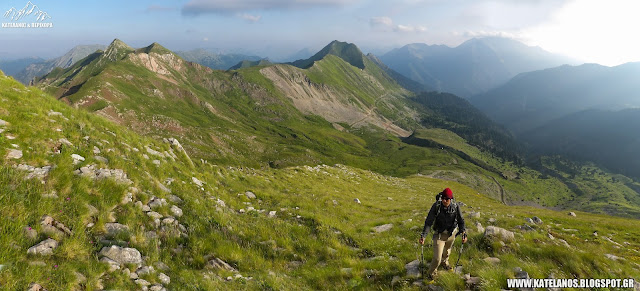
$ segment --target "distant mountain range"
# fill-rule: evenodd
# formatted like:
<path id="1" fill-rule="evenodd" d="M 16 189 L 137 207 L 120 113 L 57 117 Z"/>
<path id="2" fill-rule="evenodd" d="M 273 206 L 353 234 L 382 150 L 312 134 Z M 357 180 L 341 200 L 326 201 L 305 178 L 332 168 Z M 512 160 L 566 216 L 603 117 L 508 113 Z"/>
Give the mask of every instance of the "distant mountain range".
<path id="1" fill-rule="evenodd" d="M 25 58 L 13 60 L 0 60 L 0 68 L 5 74 L 10 76 L 14 76 L 28 66 L 32 64 L 37 63 L 44 62 L 45 60 L 39 57 L 28 57 L 30 58 Z"/>
<path id="2" fill-rule="evenodd" d="M 549 53 L 538 47 L 530 47 L 514 40 L 503 38 L 482 38 L 469 40 L 454 48 L 442 45 L 412 44 L 390 51 L 379 58 L 392 69 L 416 81 L 442 92 L 447 92 L 467 98 L 486 91 L 504 83 L 519 73 L 554 67 L 565 64 L 576 64 L 577 62 L 568 58 Z"/>
<path id="3" fill-rule="evenodd" d="M 640 106 L 640 63 L 629 63 L 614 67 L 607 67 L 595 64 L 586 64 L 578 66 L 565 66 L 521 74 L 514 78 L 504 85 L 472 98 L 471 102 L 499 123 L 503 124 L 515 134 L 520 135 L 545 124 L 550 121 L 577 112 L 590 109 L 604 109 L 617 110 L 636 107 Z"/>
<path id="4" fill-rule="evenodd" d="M 36 77 L 42 76 L 50 72 L 55 68 L 68 68 L 76 62 L 95 52 L 95 51 L 105 49 L 106 46 L 102 45 L 80 45 L 73 48 L 64 55 L 60 57 L 48 60 L 30 64 L 18 72 L 8 75 L 11 75 L 24 84 L 27 84 Z"/>
<path id="5" fill-rule="evenodd" d="M 184 51 L 177 51 L 176 54 L 184 59 L 184 60 L 197 63 L 210 68 L 220 70 L 227 70 L 243 61 L 259 61 L 265 58 L 257 56 L 231 53 L 232 54 L 227 54 L 219 53 L 213 50 L 201 49 L 194 49 L 196 50 Z"/>

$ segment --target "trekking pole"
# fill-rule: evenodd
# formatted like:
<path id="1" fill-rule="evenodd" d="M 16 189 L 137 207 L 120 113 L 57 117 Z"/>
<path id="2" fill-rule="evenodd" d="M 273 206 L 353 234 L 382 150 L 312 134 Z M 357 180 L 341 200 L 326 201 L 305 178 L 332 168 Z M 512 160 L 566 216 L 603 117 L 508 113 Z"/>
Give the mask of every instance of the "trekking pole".
<path id="1" fill-rule="evenodd" d="M 456 263 L 455 267 L 458 268 L 456 267 L 462 266 L 459 263 L 462 253 L 462 252 L 464 248 L 464 242 L 463 244 L 461 240 L 461 247 L 459 251 L 459 256 Z M 466 236 L 466 234 L 463 234 L 462 239 L 463 241 Z"/>

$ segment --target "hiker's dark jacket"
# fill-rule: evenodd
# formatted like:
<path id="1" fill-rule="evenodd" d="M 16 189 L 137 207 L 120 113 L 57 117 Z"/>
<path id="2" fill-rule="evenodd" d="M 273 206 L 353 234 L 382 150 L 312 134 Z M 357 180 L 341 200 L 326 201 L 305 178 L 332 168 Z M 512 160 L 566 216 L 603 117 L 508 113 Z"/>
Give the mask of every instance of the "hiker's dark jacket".
<path id="1" fill-rule="evenodd" d="M 442 203 L 435 202 L 432 206 L 426 218 L 422 233 L 422 237 L 426 237 L 429 227 L 430 229 L 433 224 L 435 233 L 440 233 L 446 230 L 451 234 L 457 225 L 459 234 L 465 232 L 465 223 L 460 211 L 459 206 L 455 203 L 452 202 L 449 207 L 445 207 Z M 440 205 L 440 210 L 438 215 L 436 218 L 437 205 Z"/>

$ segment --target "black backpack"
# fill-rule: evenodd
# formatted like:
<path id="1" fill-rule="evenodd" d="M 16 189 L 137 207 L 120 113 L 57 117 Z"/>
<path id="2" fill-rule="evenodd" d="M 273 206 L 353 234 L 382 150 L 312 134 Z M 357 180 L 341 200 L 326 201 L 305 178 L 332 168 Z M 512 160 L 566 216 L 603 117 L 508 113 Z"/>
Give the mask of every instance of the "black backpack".
<path id="1" fill-rule="evenodd" d="M 435 198 L 436 202 L 435 201 L 436 207 L 436 212 L 435 219 L 437 219 L 438 215 L 439 215 L 442 203 L 442 200 L 443 192 L 439 192 L 441 193 L 436 194 Z M 458 206 L 456 201 L 455 203 L 455 199 L 452 198 L 451 201 L 451 206 L 454 206 L 454 211 L 458 211 Z M 454 219 L 454 224 L 457 228 L 457 215 L 455 221 Z M 435 220 L 433 226 L 434 228 L 435 226 Z"/>

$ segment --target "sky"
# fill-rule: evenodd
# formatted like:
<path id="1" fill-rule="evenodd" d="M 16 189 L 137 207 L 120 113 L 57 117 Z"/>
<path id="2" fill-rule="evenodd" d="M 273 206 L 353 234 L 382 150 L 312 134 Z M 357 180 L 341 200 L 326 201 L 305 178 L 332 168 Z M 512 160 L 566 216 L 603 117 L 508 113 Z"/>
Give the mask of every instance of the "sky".
<path id="1" fill-rule="evenodd" d="M 52 27 L 41 28 L 0 27 L 0 59 L 7 59 L 34 56 L 49 58 L 60 56 L 73 47 L 82 44 L 108 44 L 116 37 L 134 47 L 141 47 L 157 42 L 171 50 L 189 50 L 197 48 L 214 48 L 224 52 L 247 53 L 278 60 L 306 48 L 317 51 L 333 40 L 355 43 L 366 53 L 383 54 L 392 49 L 412 43 L 441 44 L 454 47 L 471 38 L 489 36 L 507 37 L 560 54 L 586 62 L 612 66 L 640 60 L 640 41 L 637 30 L 640 25 L 640 1 L 634 0 L 372 0 L 143 0 L 76 1 L 32 0 L 30 1 L 49 17 L 39 22 L 34 15 L 26 15 L 18 20 L 12 20 L 12 9 L 21 10 L 30 0 L 2 0 L 0 4 L 1 23 L 32 22 L 51 23 Z"/>

